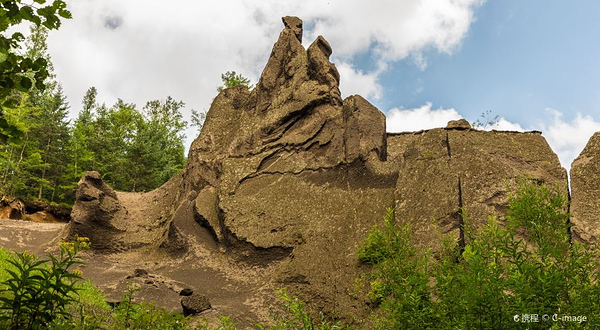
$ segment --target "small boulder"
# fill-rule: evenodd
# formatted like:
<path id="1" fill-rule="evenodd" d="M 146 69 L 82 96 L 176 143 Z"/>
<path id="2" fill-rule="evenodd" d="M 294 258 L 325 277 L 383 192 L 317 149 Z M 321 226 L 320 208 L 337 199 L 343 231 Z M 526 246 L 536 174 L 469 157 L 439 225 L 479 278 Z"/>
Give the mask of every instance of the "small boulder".
<path id="1" fill-rule="evenodd" d="M 181 296 L 191 296 L 193 294 L 193 290 L 189 288 L 185 288 L 181 290 L 179 294 Z"/>
<path id="2" fill-rule="evenodd" d="M 135 277 L 139 277 L 146 276 L 149 274 L 147 270 L 143 269 L 135 269 L 134 272 L 133 276 Z"/>
<path id="3" fill-rule="evenodd" d="M 181 303 L 183 310 L 184 316 L 194 315 L 202 312 L 211 308 L 211 305 L 208 298 L 201 294 L 193 294 L 189 296 L 185 296 L 181 299 Z"/>
<path id="4" fill-rule="evenodd" d="M 471 127 L 470 123 L 465 119 L 460 119 L 458 120 L 453 120 L 449 121 L 446 127 L 448 129 L 470 129 Z"/>

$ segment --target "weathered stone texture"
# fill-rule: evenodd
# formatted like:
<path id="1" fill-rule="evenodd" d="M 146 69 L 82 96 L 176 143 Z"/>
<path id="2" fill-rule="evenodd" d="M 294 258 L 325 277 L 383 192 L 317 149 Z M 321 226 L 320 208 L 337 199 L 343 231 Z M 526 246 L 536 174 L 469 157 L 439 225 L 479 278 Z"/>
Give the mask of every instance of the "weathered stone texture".
<path id="1" fill-rule="evenodd" d="M 423 247 L 440 248 L 440 234 L 449 234 L 461 240 L 461 207 L 469 212 L 471 223 L 479 226 L 492 214 L 502 215 L 506 209 L 508 192 L 522 176 L 557 185 L 566 192 L 566 174 L 555 155 L 539 132 L 487 132 L 475 130 L 464 120 L 449 123 L 447 127 L 411 133 L 387 134 L 384 114 L 359 95 L 341 99 L 339 88 L 340 75 L 329 59 L 332 49 L 324 38 L 318 37 L 306 51 L 302 45 L 302 20 L 285 16 L 283 29 L 256 87 L 250 91 L 241 86 L 223 90 L 213 101 L 201 133 L 191 146 L 186 167 L 182 173 L 155 191 L 143 194 L 116 193 L 102 183 L 97 173 L 86 174 L 80 184 L 70 232 L 93 236 L 93 246 L 179 250 L 207 239 L 240 262 L 273 270 L 272 285 L 288 287 L 326 310 L 342 310 L 346 313 L 359 315 L 365 304 L 349 295 L 354 279 L 362 271 L 355 252 L 371 227 L 380 222 L 386 208 L 395 206 L 397 221 L 410 224 L 415 231 L 415 241 Z M 577 225 L 584 231 L 583 213 Z M 198 257 L 197 263 L 209 262 Z"/>
<path id="2" fill-rule="evenodd" d="M 145 247 L 156 248 L 166 241 L 169 227 L 166 223 L 166 213 L 172 214 L 173 210 L 165 207 L 176 193 L 168 190 L 173 186 L 173 182 L 177 182 L 179 177 L 174 178 L 162 187 L 149 193 L 130 193 L 116 192 L 103 182 L 100 173 L 94 171 L 85 173 L 79 182 L 74 206 L 71 215 L 72 219 L 67 230 L 67 236 L 72 237 L 76 235 L 89 238 L 92 243 L 92 248 L 97 251 L 114 252 Z"/>
<path id="3" fill-rule="evenodd" d="M 181 299 L 181 303 L 183 311 L 184 316 L 188 316 L 198 314 L 211 308 L 210 300 L 205 296 L 198 293 L 185 296 Z"/>
<path id="4" fill-rule="evenodd" d="M 396 193 L 396 216 L 399 221 L 411 223 L 415 233 L 415 242 L 429 247 L 440 248 L 440 233 L 453 235 L 457 240 L 461 239 L 461 227 L 464 220 L 460 213 L 461 208 L 466 210 L 471 224 L 479 226 L 485 223 L 490 215 L 503 216 L 507 208 L 508 193 L 514 189 L 518 180 L 526 177 L 553 185 L 557 185 L 563 194 L 567 195 L 566 172 L 560 165 L 558 158 L 552 151 L 542 136 L 536 132 L 529 133 L 467 130 L 463 127 L 444 128 L 414 133 L 413 138 L 402 134 L 402 138 L 391 139 L 392 143 L 397 141 L 406 149 L 395 161 L 400 165 Z"/>
<path id="5" fill-rule="evenodd" d="M 571 180 L 571 212 L 572 234 L 577 239 L 589 243 L 598 244 L 600 237 L 600 132 L 596 132 L 590 139 L 582 152 L 572 163 L 570 172 Z"/>

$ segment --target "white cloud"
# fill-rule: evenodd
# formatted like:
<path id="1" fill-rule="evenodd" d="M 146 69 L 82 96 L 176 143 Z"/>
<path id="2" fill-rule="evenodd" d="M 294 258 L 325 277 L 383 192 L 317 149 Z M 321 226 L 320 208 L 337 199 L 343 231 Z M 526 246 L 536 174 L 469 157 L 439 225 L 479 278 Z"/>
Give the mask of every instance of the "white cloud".
<path id="1" fill-rule="evenodd" d="M 584 117 L 581 113 L 577 113 L 575 117 L 570 121 L 563 121 L 563 113 L 551 108 L 545 110 L 552 114 L 553 120 L 549 125 L 541 124 L 539 128 L 543 133 L 552 149 L 557 153 L 563 167 L 569 169 L 573 160 L 580 154 L 591 137 L 595 132 L 600 131 L 600 122 L 588 115 Z"/>
<path id="2" fill-rule="evenodd" d="M 507 131 L 517 131 L 522 132 L 527 131 L 520 124 L 511 122 L 504 118 L 505 117 L 499 117 L 496 123 L 490 124 L 486 124 L 482 127 L 478 128 L 479 129 L 490 131 L 492 130 Z"/>
<path id="3" fill-rule="evenodd" d="M 563 120 L 563 113 L 554 109 L 545 109 L 553 116 L 550 123 L 541 123 L 525 128 L 518 123 L 512 122 L 502 117 L 498 118 L 497 122 L 492 125 L 486 125 L 480 128 L 484 130 L 525 131 L 537 130 L 542 132 L 551 148 L 558 156 L 562 166 L 569 169 L 573 160 L 579 155 L 593 134 L 600 131 L 600 121 L 590 116 L 583 116 L 580 112 L 570 121 Z M 463 118 L 454 108 L 446 109 L 432 109 L 432 104 L 428 102 L 424 106 L 412 109 L 405 109 L 393 108 L 386 115 L 387 132 L 415 131 L 439 127 L 445 127 L 448 121 Z"/>
<path id="4" fill-rule="evenodd" d="M 378 83 L 379 74 L 386 64 L 409 57 L 418 59 L 421 67 L 426 66 L 426 59 L 421 56 L 425 50 L 432 49 L 442 52 L 451 52 L 459 46 L 474 18 L 474 10 L 481 4 L 482 0 L 420 0 L 344 1 L 340 0 L 291 2 L 274 0 L 260 1 L 235 0 L 215 2 L 172 0 L 167 2 L 155 0 L 73 0 L 68 3 L 75 19 L 64 21 L 60 30 L 50 32 L 49 48 L 57 73 L 72 106 L 71 111 L 76 113 L 87 87 L 96 86 L 104 101 L 111 104 L 119 97 L 142 106 L 145 101 L 170 95 L 187 103 L 189 109 L 203 110 L 208 108 L 220 81 L 220 74 L 232 69 L 256 81 L 266 61 L 273 43 L 282 27 L 280 16 L 297 15 L 305 21 L 305 47 L 320 33 L 331 43 L 334 51 L 333 60 L 337 62 L 342 73 L 342 90 L 344 94 L 358 93 L 374 98 L 382 97 L 382 90 Z M 360 71 L 353 62 L 353 55 L 371 51 L 377 68 L 372 72 Z"/>
<path id="5" fill-rule="evenodd" d="M 450 120 L 462 119 L 462 117 L 454 108 L 444 109 L 440 108 L 436 109 L 432 109 L 432 102 L 428 102 L 419 108 L 409 109 L 394 108 L 389 110 L 386 116 L 386 122 L 387 132 L 420 131 L 418 130 L 429 129 L 439 127 L 445 127 Z"/>
<path id="6" fill-rule="evenodd" d="M 377 82 L 378 72 L 365 74 L 363 71 L 352 66 L 352 64 L 345 62 L 341 62 L 336 65 L 341 77 L 340 89 L 344 98 L 350 95 L 359 94 L 365 98 L 377 100 L 381 98 L 382 94 L 382 86 Z"/>

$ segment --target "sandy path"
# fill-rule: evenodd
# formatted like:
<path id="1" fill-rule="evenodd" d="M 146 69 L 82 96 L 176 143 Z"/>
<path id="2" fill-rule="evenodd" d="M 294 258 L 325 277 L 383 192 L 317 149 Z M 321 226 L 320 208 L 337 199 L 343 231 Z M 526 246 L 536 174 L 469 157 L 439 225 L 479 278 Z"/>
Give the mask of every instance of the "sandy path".
<path id="1" fill-rule="evenodd" d="M 20 251 L 26 250 L 38 254 L 42 254 L 47 246 L 46 244 L 56 238 L 65 227 L 66 223 L 39 223 L 35 222 L 18 220 L 0 219 L 0 247 Z"/>

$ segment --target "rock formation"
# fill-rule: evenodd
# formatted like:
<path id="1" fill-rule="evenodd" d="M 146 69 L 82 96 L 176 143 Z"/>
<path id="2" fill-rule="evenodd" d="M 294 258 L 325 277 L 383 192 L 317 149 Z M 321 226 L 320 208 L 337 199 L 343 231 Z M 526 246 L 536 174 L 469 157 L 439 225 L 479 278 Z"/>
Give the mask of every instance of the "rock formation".
<path id="1" fill-rule="evenodd" d="M 153 192 L 145 194 L 116 192 L 102 181 L 101 176 L 98 172 L 87 172 L 78 183 L 75 203 L 71 214 L 72 220 L 69 224 L 68 231 L 69 236 L 77 235 L 88 237 L 93 243 L 93 248 L 98 251 L 113 252 L 145 247 L 157 248 L 166 242 L 170 227 L 169 222 L 171 215 L 167 216 L 164 212 L 172 213 L 170 209 L 164 207 L 172 201 L 170 197 L 173 184 L 177 181 L 177 177 Z"/>
<path id="2" fill-rule="evenodd" d="M 571 210 L 572 216 L 571 220 L 572 226 L 572 236 L 581 241 L 592 244 L 598 244 L 600 239 L 600 132 L 596 132 L 588 142 L 586 146 L 579 156 L 572 163 L 570 172 L 571 176 Z"/>
<path id="3" fill-rule="evenodd" d="M 397 221 L 411 223 L 416 233 L 414 241 L 424 246 L 436 247 L 439 243 L 438 228 L 462 241 L 460 208 L 468 210 L 472 224 L 481 224 L 488 215 L 502 215 L 507 206 L 507 193 L 524 174 L 541 182 L 557 184 L 567 192 L 566 171 L 539 132 L 486 132 L 474 130 L 465 120 L 448 123 L 448 127 L 412 133 L 388 134 L 385 128 L 385 116 L 365 99 L 355 95 L 342 100 L 339 88 L 340 75 L 330 60 L 331 46 L 320 36 L 305 50 L 302 45 L 302 21 L 294 17 L 283 17 L 284 26 L 258 83 L 252 91 L 242 86 L 223 90 L 213 101 L 200 135 L 191 145 L 186 170 L 157 190 L 144 194 L 115 192 L 103 183 L 98 173 L 89 172 L 80 181 L 69 233 L 90 237 L 95 248 L 105 252 L 116 252 L 126 249 L 166 249 L 172 252 L 184 252 L 194 242 L 189 234 L 203 227 L 207 229 L 214 244 L 244 264 L 273 269 L 273 286 L 286 287 L 325 310 L 342 310 L 349 315 L 359 312 L 364 304 L 349 295 L 354 280 L 362 271 L 355 250 L 373 225 L 380 222 L 386 208 L 395 206 Z M 579 229 L 589 232 L 588 222 L 573 222 L 580 237 Z M 577 168 L 584 170 L 586 160 L 582 158 Z M 584 207 L 578 206 L 583 220 Z"/>
<path id="4" fill-rule="evenodd" d="M 566 171 L 561 167 L 558 159 L 539 132 L 517 133 L 518 132 L 480 131 L 469 129 L 468 123 L 459 125 L 455 122 L 450 122 L 448 127 L 412 133 L 392 134 L 389 138 L 389 144 L 401 145 L 400 153 L 395 155 L 399 175 L 396 187 L 395 200 L 396 214 L 400 221 L 410 223 L 415 232 L 415 240 L 429 247 L 438 247 L 441 243 L 440 238 L 436 236 L 436 230 L 446 234 L 450 233 L 464 245 L 464 239 L 461 230 L 464 221 L 461 209 L 466 210 L 471 224 L 477 226 L 486 222 L 489 215 L 503 215 L 507 208 L 508 193 L 516 187 L 516 181 L 524 177 L 559 186 L 563 193 L 567 194 L 567 183 Z"/>
<path id="5" fill-rule="evenodd" d="M 21 219 L 25 218 L 26 214 L 25 205 L 22 201 L 14 198 L 9 198 L 4 195 L 0 201 L 0 219 Z"/>

